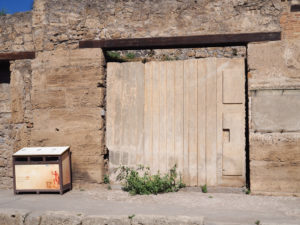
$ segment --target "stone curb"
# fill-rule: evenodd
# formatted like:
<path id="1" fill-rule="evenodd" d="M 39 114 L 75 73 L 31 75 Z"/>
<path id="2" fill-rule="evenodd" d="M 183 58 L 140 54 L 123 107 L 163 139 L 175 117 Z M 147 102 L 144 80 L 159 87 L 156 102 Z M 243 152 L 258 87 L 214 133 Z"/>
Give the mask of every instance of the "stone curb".
<path id="1" fill-rule="evenodd" d="M 131 215 L 133 216 L 125 215 L 120 216 L 114 215 L 109 216 L 95 215 L 89 216 L 78 213 L 60 211 L 54 212 L 50 211 L 44 212 L 40 214 L 35 212 L 31 212 L 26 210 L 6 209 L 0 209 L 0 224 L 3 225 L 204 225 L 204 221 L 203 217 L 172 216 L 148 215 Z"/>

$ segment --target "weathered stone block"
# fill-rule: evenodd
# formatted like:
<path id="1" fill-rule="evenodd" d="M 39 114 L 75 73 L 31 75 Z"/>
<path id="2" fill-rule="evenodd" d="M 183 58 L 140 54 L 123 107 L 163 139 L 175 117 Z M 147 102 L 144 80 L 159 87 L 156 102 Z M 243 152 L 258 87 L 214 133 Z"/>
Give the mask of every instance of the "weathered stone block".
<path id="1" fill-rule="evenodd" d="M 300 131 L 300 90 L 263 90 L 252 93 L 251 107 L 252 127 L 253 131 L 264 132 L 285 132 Z"/>
<path id="2" fill-rule="evenodd" d="M 1 225 L 23 225 L 23 222 L 28 214 L 29 214 L 29 211 L 25 210 L 21 210 L 7 209 L 0 208 L 0 219 Z"/>
<path id="3" fill-rule="evenodd" d="M 24 225 L 40 225 L 41 219 L 41 215 L 40 215 L 37 213 L 30 213 L 26 218 L 24 222 Z"/>
<path id="4" fill-rule="evenodd" d="M 293 193 L 300 193 L 300 137 L 299 133 L 289 134 L 267 134 L 251 133 L 250 138 L 250 168 L 251 190 L 254 192 L 270 192 Z"/>
<path id="5" fill-rule="evenodd" d="M 87 129 L 91 131 L 96 131 L 101 129 L 103 125 L 103 120 L 101 117 L 101 108 L 79 108 L 71 109 L 73 108 L 66 109 L 47 109 L 35 110 L 33 113 L 34 129 L 40 130 L 44 130 L 53 131 L 58 130 L 63 132 L 69 130 L 75 131 L 76 130 L 80 130 Z"/>
<path id="6" fill-rule="evenodd" d="M 128 220 L 128 216 L 89 216 L 85 218 L 84 218 L 82 222 L 82 225 L 91 225 L 95 224 L 100 225 L 115 225 L 120 224 L 125 225 L 129 225 L 131 224 L 129 218 Z"/>
<path id="7" fill-rule="evenodd" d="M 44 90 L 46 89 L 39 90 L 41 89 L 36 89 L 32 91 L 32 96 L 31 100 L 32 108 L 35 109 L 54 108 L 61 108 L 65 107 L 65 91 L 63 90 L 59 90 L 53 89 L 55 90 L 48 89 Z"/>
<path id="8" fill-rule="evenodd" d="M 132 225 L 203 225 L 204 223 L 203 217 L 197 217 L 177 216 L 168 216 L 148 215 L 137 215 L 139 216 L 135 216 L 132 220 Z"/>
<path id="9" fill-rule="evenodd" d="M 88 88 L 83 89 L 75 88 L 67 88 L 66 91 L 66 101 L 67 107 L 73 108 L 74 107 L 99 107 L 104 105 L 104 100 L 105 90 L 104 88 L 100 88 L 94 89 L 95 88 L 86 89 Z M 95 86 L 95 84 L 92 85 Z"/>
<path id="10" fill-rule="evenodd" d="M 299 39 L 294 41 L 279 41 L 260 43 L 252 43 L 248 45 L 248 68 L 250 69 L 249 80 L 249 89 L 275 88 L 293 88 L 300 87 L 300 83 L 299 79 L 300 75 L 300 43 Z"/>
<path id="11" fill-rule="evenodd" d="M 80 214 L 80 216 L 74 213 L 67 212 L 63 212 L 57 211 L 59 212 L 48 212 L 42 215 L 40 225 L 56 225 L 60 224 L 67 225 L 81 225 L 82 216 Z"/>

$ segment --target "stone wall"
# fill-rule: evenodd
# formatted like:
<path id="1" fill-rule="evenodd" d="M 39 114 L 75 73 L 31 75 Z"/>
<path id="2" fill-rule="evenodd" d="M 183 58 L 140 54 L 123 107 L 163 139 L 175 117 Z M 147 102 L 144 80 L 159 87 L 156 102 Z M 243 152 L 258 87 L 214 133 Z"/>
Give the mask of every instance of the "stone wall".
<path id="1" fill-rule="evenodd" d="M 19 13 L 12 15 L 8 15 L 0 16 L 0 52 L 24 51 L 34 51 L 33 39 L 32 34 L 32 12 L 27 12 L 25 13 Z"/>
<path id="2" fill-rule="evenodd" d="M 10 154 L 10 134 L 11 130 L 10 123 L 11 112 L 10 105 L 10 88 L 9 83 L 0 83 L 0 176 L 1 178 L 0 187 L 8 187 L 11 185 L 11 181 L 10 176 L 11 178 L 10 170 L 11 172 L 11 166 L 9 162 Z M 0 75 L 3 76 L 3 74 Z"/>
<path id="3" fill-rule="evenodd" d="M 33 15 L 33 21 L 35 45 L 37 50 L 50 50 L 58 48 L 77 48 L 79 40 L 107 38 L 105 39 L 148 37 L 168 36 L 191 35 L 223 33 L 257 32 L 276 31 L 280 31 L 280 16 L 282 12 L 287 10 L 288 4 L 279 0 L 235 0 L 231 1 L 223 0 L 212 1 L 208 0 L 186 0 L 188 1 L 172 0 L 136 0 L 132 1 L 104 0 L 97 1 L 89 0 L 63 0 L 59 1 L 55 0 L 35 0 Z"/>
<path id="4" fill-rule="evenodd" d="M 105 76 L 103 67 L 104 63 L 103 53 L 100 49 L 83 49 L 79 50 L 59 50 L 39 53 L 34 61 L 32 61 L 32 88 L 31 93 L 32 115 L 33 126 L 31 132 L 30 140 L 32 146 L 71 146 L 72 155 L 73 179 L 77 182 L 96 182 L 101 183 L 103 174 L 105 149 L 104 146 L 104 120 L 101 115 L 104 105 L 104 90 Z"/>
<path id="5" fill-rule="evenodd" d="M 249 44 L 248 49 L 248 67 L 249 71 L 248 75 L 249 83 L 249 109 L 250 119 L 249 123 L 250 135 L 250 173 L 251 191 L 254 193 L 270 193 L 291 194 L 300 192 L 300 147 L 299 143 L 300 137 L 300 125 L 299 121 L 300 99 L 300 47 L 298 23 L 298 19 L 290 19 L 297 18 L 297 13 L 284 14 L 282 20 L 283 40 L 275 42 Z"/>
<path id="6" fill-rule="evenodd" d="M 31 64 L 30 60 L 17 60 L 19 61 L 11 62 L 10 68 L 11 72 L 10 78 L 11 77 L 10 83 L 4 83 L 0 84 L 0 157 L 0 175 L 1 177 L 0 188 L 12 188 L 12 154 L 21 148 L 30 145 L 30 129 L 32 124 L 31 122 L 31 104 L 30 100 L 31 82 Z"/>

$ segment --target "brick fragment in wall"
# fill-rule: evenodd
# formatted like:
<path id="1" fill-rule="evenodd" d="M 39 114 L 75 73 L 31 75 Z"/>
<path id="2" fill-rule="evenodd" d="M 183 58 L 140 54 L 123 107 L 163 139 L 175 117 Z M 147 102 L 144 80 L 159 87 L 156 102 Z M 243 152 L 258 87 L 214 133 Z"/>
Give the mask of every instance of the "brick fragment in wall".
<path id="1" fill-rule="evenodd" d="M 300 24 L 299 26 L 300 20 L 300 12 L 295 12 L 291 13 L 285 12 L 287 13 L 283 13 L 280 19 L 280 24 L 282 28 L 282 38 L 288 40 L 299 39 L 300 37 Z"/>

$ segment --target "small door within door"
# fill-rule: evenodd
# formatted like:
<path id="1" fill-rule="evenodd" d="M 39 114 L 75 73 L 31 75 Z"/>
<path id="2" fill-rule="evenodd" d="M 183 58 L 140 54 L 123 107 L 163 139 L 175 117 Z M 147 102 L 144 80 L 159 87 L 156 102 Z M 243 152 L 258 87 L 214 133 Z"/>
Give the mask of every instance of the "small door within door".
<path id="1" fill-rule="evenodd" d="M 212 186 L 220 185 L 231 186 L 241 186 L 245 184 L 245 82 L 244 59 L 225 59 L 209 58 L 207 59 L 199 59 L 176 61 L 140 63 L 108 63 L 107 110 L 107 126 L 106 143 L 110 153 L 110 168 L 118 167 L 120 164 L 133 166 L 140 164 L 150 167 L 153 172 L 159 171 L 165 174 L 175 163 L 186 184 L 192 186 L 202 185 L 206 184 Z"/>

